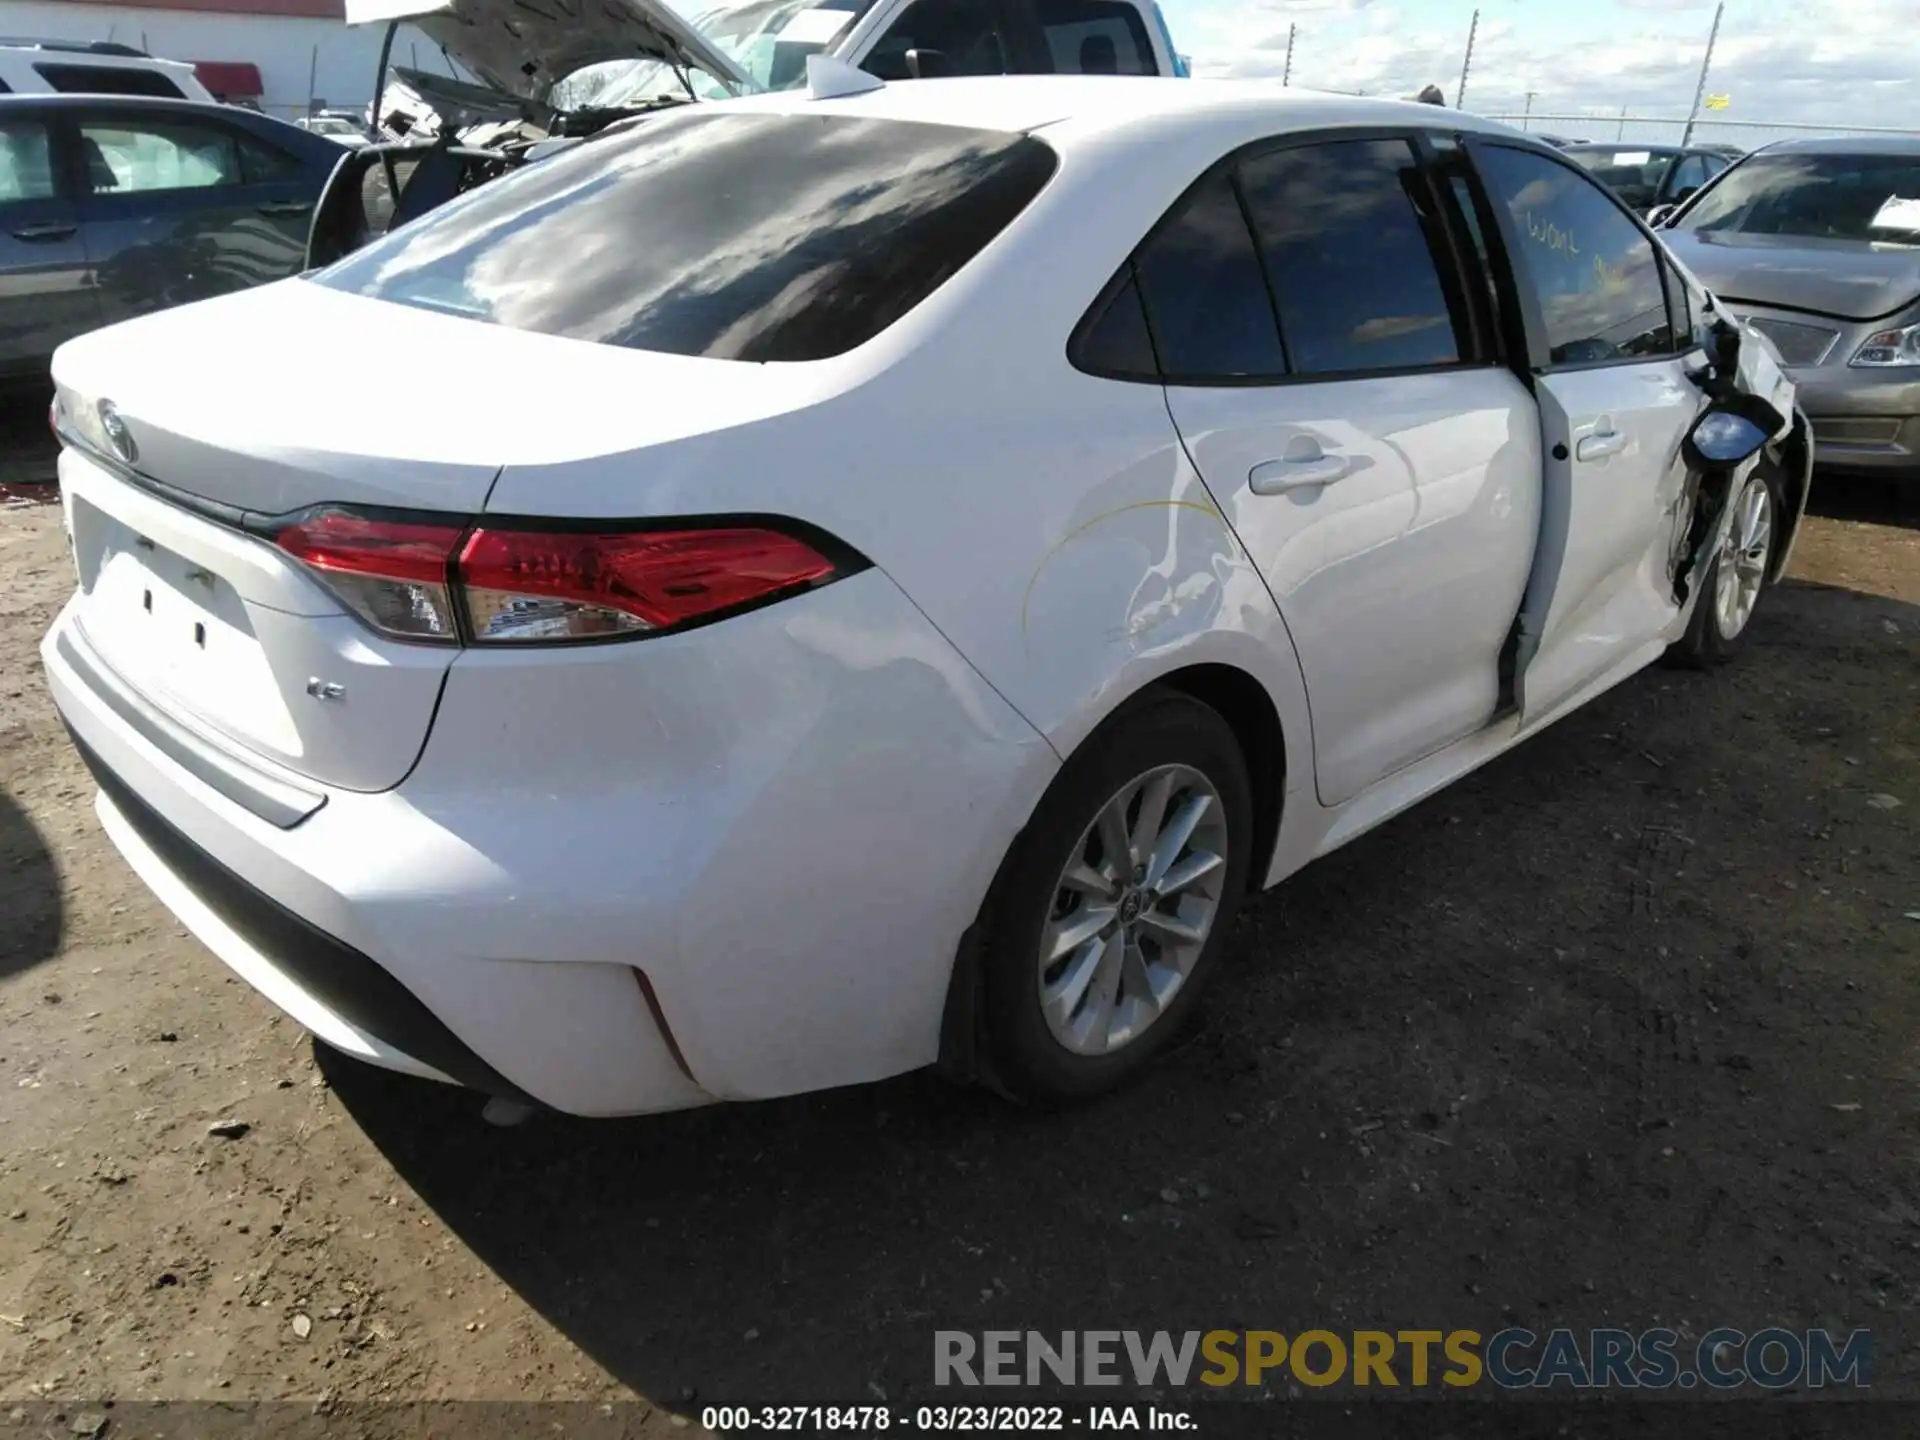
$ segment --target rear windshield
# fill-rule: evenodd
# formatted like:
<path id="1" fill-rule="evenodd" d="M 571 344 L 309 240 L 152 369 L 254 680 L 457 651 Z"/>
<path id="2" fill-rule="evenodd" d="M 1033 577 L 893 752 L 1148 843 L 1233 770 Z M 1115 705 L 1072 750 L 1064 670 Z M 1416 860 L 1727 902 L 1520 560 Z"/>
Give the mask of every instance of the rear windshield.
<path id="1" fill-rule="evenodd" d="M 712 113 L 690 107 L 590 141 L 475 190 L 313 276 L 328 287 L 519 329 L 663 353 L 754 361 L 807 361 L 841 354 L 876 335 L 932 293 L 1012 221 L 1051 176 L 1054 151 L 1031 137 L 942 126 L 841 116 Z"/>
<path id="2" fill-rule="evenodd" d="M 1726 172 L 1686 213 L 1681 225 L 1690 230 L 1803 238 L 1858 240 L 1906 246 L 1920 245 L 1920 156 L 1798 154 L 1758 155 Z"/>
<path id="3" fill-rule="evenodd" d="M 181 90 L 165 74 L 135 67 L 122 67 L 61 63 L 37 63 L 35 69 L 54 91 L 64 93 L 112 94 L 172 98 L 183 98 Z"/>
<path id="4" fill-rule="evenodd" d="M 1569 156 L 1619 195 L 1629 206 L 1646 209 L 1653 205 L 1663 177 L 1676 158 L 1673 153 L 1623 147 L 1615 150 L 1574 150 L 1568 152 Z"/>

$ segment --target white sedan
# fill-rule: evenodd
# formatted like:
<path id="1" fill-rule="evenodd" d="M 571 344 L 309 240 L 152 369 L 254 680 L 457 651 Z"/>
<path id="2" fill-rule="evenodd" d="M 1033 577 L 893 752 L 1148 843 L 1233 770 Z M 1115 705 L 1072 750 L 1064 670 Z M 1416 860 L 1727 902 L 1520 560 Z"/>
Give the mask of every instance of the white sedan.
<path id="1" fill-rule="evenodd" d="M 318 1037 L 367 1061 L 571 1113 L 607 1116 L 787 1094 L 941 1065 L 1037 1102 L 1097 1093 L 1142 1068 L 1190 1016 L 1240 904 L 1670 653 L 1702 665 L 1734 651 L 1785 558 L 1809 485 L 1807 429 L 1763 341 L 1734 328 L 1622 204 L 1547 145 L 1456 111 L 1223 82 L 1008 76 L 888 85 L 816 60 L 811 89 L 660 114 L 481 187 L 319 273 L 94 332 L 57 353 L 59 466 L 80 584 L 42 649 L 54 696 L 99 784 L 98 816 L 133 869 L 213 952 Z M 418 358 L 408 394 L 346 402 L 287 377 L 356 366 L 375 351 Z"/>

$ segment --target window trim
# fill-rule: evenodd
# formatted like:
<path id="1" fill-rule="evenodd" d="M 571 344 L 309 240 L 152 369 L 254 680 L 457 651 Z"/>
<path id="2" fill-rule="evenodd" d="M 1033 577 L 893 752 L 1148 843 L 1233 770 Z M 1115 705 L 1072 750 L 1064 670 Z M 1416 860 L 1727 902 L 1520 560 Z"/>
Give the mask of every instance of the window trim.
<path id="1" fill-rule="evenodd" d="M 1476 297 L 1474 304 L 1484 314 L 1488 343 L 1485 352 L 1488 362 L 1507 369 L 1532 390 L 1533 378 L 1529 356 L 1529 340 L 1519 287 L 1495 205 L 1468 151 L 1464 132 L 1427 132 L 1428 138 L 1444 134 L 1451 142 L 1444 156 L 1436 146 L 1433 168 L 1436 182 L 1453 178 L 1453 171 L 1465 186 L 1486 248 L 1486 279 L 1494 294 L 1491 306 Z M 1457 242 L 1465 274 L 1480 267 L 1477 248 L 1450 184 L 1440 186 L 1446 198 L 1449 222 L 1457 228 Z"/>
<path id="2" fill-rule="evenodd" d="M 1555 363 L 1551 360 L 1545 318 L 1508 207 L 1495 201 L 1491 206 L 1516 290 L 1526 329 L 1528 367 L 1535 377 L 1637 365 L 1668 363 L 1685 357 L 1691 349 L 1691 336 L 1675 338 L 1677 347 L 1665 354 L 1625 356 L 1592 361 Z M 1494 195 L 1482 169 L 1482 157 L 1488 150 L 1508 150 L 1541 158 L 1579 177 L 1617 211 L 1650 244 L 1670 330 L 1674 311 L 1670 283 L 1677 283 L 1677 276 L 1671 276 L 1671 261 L 1653 231 L 1613 192 L 1578 165 L 1547 146 L 1469 132 L 1462 138 L 1480 192 L 1491 201 Z"/>
<path id="3" fill-rule="evenodd" d="M 1165 388 L 1200 389 L 1274 388 L 1508 368 L 1509 362 L 1496 352 L 1506 347 L 1482 345 L 1471 277 L 1479 261 L 1455 233 L 1451 199 L 1436 182 L 1437 168 L 1431 141 L 1433 126 L 1402 125 L 1329 127 L 1262 137 L 1241 145 L 1211 163 L 1182 190 L 1139 239 L 1117 271 L 1106 282 L 1071 330 L 1065 353 L 1070 364 L 1088 375 L 1134 383 L 1156 383 Z M 1237 176 L 1242 161 L 1267 154 L 1326 143 L 1398 140 L 1408 143 L 1448 240 L 1447 253 L 1434 255 L 1436 272 L 1453 269 L 1452 291 L 1447 274 L 1438 275 L 1451 312 L 1455 298 L 1465 298 L 1473 354 L 1450 363 L 1302 373 L 1291 370 L 1291 355 L 1263 247 Z M 1156 378 L 1109 374 L 1080 365 L 1075 358 L 1077 343 L 1109 295 L 1136 269 L 1135 260 L 1185 208 L 1193 194 L 1224 170 L 1238 205 L 1259 265 L 1287 372 L 1269 376 L 1199 376 L 1168 373 L 1162 365 Z M 1162 351 L 1144 289 L 1140 296 L 1157 365 Z"/>

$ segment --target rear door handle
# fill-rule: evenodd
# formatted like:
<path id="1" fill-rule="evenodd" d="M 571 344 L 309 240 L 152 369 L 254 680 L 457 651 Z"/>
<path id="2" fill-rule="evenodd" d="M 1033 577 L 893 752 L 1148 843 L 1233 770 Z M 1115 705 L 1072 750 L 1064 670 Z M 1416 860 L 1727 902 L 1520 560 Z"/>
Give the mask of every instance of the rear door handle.
<path id="1" fill-rule="evenodd" d="M 290 201 L 288 202 L 266 202 L 257 207 L 259 213 L 265 216 L 301 215 L 310 212 L 312 208 L 312 202 Z"/>
<path id="2" fill-rule="evenodd" d="M 1625 433 L 1607 430 L 1581 437 L 1576 446 L 1576 458 L 1581 461 L 1596 461 L 1619 453 L 1627 446 Z"/>
<path id="3" fill-rule="evenodd" d="M 77 223 L 47 222 L 39 224 L 25 226 L 11 231 L 14 238 L 24 241 L 47 241 L 67 238 L 73 236 L 77 231 Z"/>
<path id="4" fill-rule="evenodd" d="M 1316 447 L 1313 453 L 1293 458 L 1266 461 L 1253 467 L 1249 475 L 1249 486 L 1253 493 L 1261 495 L 1275 495 L 1297 490 L 1327 485 L 1344 477 L 1351 468 L 1351 460 L 1344 455 L 1320 453 Z"/>

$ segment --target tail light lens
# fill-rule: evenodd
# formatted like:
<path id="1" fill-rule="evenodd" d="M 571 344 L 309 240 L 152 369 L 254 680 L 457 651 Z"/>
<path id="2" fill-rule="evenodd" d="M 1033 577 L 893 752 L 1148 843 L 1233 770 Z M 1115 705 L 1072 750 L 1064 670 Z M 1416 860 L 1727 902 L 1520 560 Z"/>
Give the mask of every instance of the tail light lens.
<path id="1" fill-rule="evenodd" d="M 335 596 L 375 630 L 397 638 L 451 644 L 459 643 L 450 579 L 450 560 L 467 527 L 462 523 L 424 523 L 377 518 L 337 507 L 311 511 L 274 534 L 275 544 L 313 571 Z"/>
<path id="2" fill-rule="evenodd" d="M 597 532 L 515 529 L 448 521 L 382 518 L 339 507 L 322 507 L 273 532 L 276 544 L 307 566 L 347 606 L 380 633 L 415 641 L 477 644 L 551 643 L 642 636 L 696 623 L 831 581 L 850 568 L 796 534 L 766 525 Z"/>
<path id="3" fill-rule="evenodd" d="M 475 642 L 590 639 L 663 629 L 833 578 L 836 566 L 800 539 L 771 529 L 743 528 L 629 532 L 616 534 L 518 531 L 476 528 L 461 551 L 458 568 Z"/>

